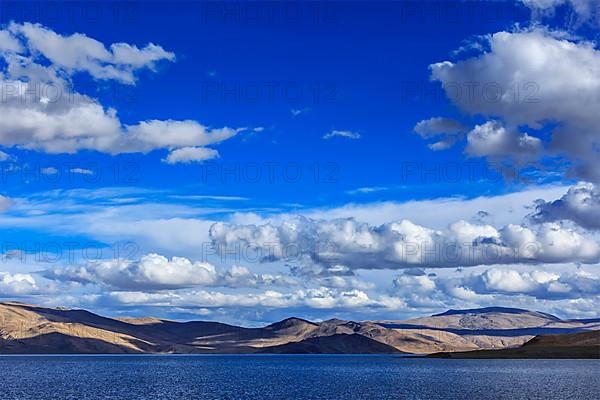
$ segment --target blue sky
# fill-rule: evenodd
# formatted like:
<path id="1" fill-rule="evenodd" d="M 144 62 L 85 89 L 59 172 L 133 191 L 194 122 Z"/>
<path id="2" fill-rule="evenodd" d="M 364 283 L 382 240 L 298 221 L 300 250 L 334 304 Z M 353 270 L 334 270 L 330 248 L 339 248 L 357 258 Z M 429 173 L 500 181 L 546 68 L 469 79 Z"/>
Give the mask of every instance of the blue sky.
<path id="1" fill-rule="evenodd" d="M 598 188 L 598 135 L 594 107 L 600 61 L 596 48 L 597 16 L 593 1 L 526 1 L 479 3 L 408 3 L 277 3 L 166 2 L 120 3 L 31 3 L 25 8 L 3 4 L 0 16 L 0 75 L 2 86 L 0 236 L 4 253 L 0 284 L 0 297 L 49 305 L 83 307 L 111 314 L 217 319 L 255 325 L 293 314 L 307 317 L 398 318 L 465 306 L 504 305 L 547 310 L 569 316 L 595 316 L 600 289 L 598 237 Z M 449 246 L 460 242 L 502 248 L 535 246 L 535 254 L 449 260 L 448 253 L 431 258 L 407 244 Z M 313 244 L 332 245 L 335 262 L 325 262 Z M 251 260 L 247 253 L 268 247 L 276 242 L 275 255 Z M 298 257 L 281 254 L 282 248 L 295 248 Z M 51 98 L 57 86 L 62 95 Z"/>

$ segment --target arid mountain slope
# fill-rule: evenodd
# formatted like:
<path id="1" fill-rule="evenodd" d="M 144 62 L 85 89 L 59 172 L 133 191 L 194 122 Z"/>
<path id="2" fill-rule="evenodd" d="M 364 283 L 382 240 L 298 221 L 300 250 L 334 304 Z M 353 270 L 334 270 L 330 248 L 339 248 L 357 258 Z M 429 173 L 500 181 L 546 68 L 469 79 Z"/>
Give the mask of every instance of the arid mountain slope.
<path id="1" fill-rule="evenodd" d="M 419 333 L 428 337 L 428 345 L 415 348 L 406 347 L 402 350 L 418 353 L 429 353 L 439 351 L 463 351 L 483 349 L 493 349 L 520 346 L 540 334 L 566 334 L 589 330 L 600 330 L 600 324 L 598 320 L 562 320 L 552 315 L 544 313 L 519 309 L 498 307 L 490 307 L 472 310 L 450 310 L 441 314 L 402 321 L 376 321 L 380 326 L 397 331 L 409 336 Z"/>
<path id="2" fill-rule="evenodd" d="M 502 358 L 510 359 L 521 358 L 544 359 L 576 358 L 585 359 L 600 359 L 600 331 L 590 331 L 570 334 L 548 335 L 537 336 L 520 347 L 495 350 L 484 350 L 464 352 L 448 353 L 438 353 L 430 355 L 430 357 L 467 359 Z"/>
<path id="3" fill-rule="evenodd" d="M 360 353 L 399 352 L 423 354 L 517 347 L 539 334 L 561 334 L 600 329 L 598 320 L 575 321 L 563 321 L 551 315 L 523 310 L 493 308 L 475 310 L 449 311 L 443 314 L 403 321 L 350 321 L 335 319 L 317 323 L 297 318 L 291 318 L 260 328 L 246 328 L 215 322 L 196 321 L 178 322 L 148 317 L 111 319 L 82 310 L 71 310 L 59 308 L 47 308 L 13 302 L 0 303 L 0 353 L 237 353 L 342 352 Z"/>
<path id="4" fill-rule="evenodd" d="M 272 354 L 388 354 L 401 353 L 393 347 L 380 342 L 358 334 L 335 334 L 330 336 L 313 337 L 297 342 L 291 342 L 286 344 L 264 348 L 258 352 Z"/>

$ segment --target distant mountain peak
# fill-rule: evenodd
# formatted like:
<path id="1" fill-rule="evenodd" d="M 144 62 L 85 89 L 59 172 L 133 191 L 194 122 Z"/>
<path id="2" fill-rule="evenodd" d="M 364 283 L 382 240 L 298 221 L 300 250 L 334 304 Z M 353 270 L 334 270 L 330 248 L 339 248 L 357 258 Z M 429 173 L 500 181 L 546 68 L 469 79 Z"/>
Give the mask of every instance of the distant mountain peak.
<path id="1" fill-rule="evenodd" d="M 323 321 L 323 323 L 337 325 L 342 324 L 346 324 L 353 321 L 351 321 L 345 320 L 337 318 L 333 318 Z"/>
<path id="2" fill-rule="evenodd" d="M 512 314 L 536 314 L 544 316 L 550 319 L 556 320 L 560 320 L 559 318 L 551 314 L 535 311 L 531 311 L 523 309 L 503 307 L 485 307 L 483 308 L 471 309 L 467 309 L 459 310 L 451 309 L 443 313 L 432 315 L 434 317 L 454 315 L 475 314 L 497 313 Z"/>
<path id="3" fill-rule="evenodd" d="M 296 326 L 309 325 L 317 326 L 317 324 L 307 320 L 301 318 L 295 317 L 290 317 L 283 320 L 274 323 L 267 326 L 266 328 L 276 329 L 274 330 L 288 328 Z"/>

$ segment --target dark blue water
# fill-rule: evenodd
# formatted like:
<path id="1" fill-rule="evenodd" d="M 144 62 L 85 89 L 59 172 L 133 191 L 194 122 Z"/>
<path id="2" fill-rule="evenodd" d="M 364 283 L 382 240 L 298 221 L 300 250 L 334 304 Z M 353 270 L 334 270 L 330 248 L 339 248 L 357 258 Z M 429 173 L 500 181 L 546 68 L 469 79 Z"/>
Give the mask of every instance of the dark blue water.
<path id="1" fill-rule="evenodd" d="M 251 399 L 276 399 L 280 400 L 315 399 L 432 399 L 473 400 L 497 399 L 584 400 L 600 398 L 600 360 L 441 360 L 400 358 L 389 356 L 1 356 L 0 361 L 0 396 L 1 400 L 54 399 Z"/>

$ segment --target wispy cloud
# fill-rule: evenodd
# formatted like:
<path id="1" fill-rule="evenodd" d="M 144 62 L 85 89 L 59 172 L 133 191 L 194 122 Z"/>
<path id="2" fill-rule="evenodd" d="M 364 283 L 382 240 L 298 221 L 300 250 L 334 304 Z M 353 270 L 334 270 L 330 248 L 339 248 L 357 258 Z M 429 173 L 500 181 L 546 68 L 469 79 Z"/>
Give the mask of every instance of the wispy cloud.
<path id="1" fill-rule="evenodd" d="M 388 187 L 380 186 L 375 186 L 371 187 L 361 187 L 354 189 L 346 191 L 347 194 L 354 195 L 367 194 L 384 191 L 389 190 L 389 188 Z"/>
<path id="2" fill-rule="evenodd" d="M 235 196 L 231 196 L 209 195 L 171 195 L 170 198 L 182 200 L 211 200 L 234 201 L 240 201 L 251 200 L 247 197 Z"/>
<path id="3" fill-rule="evenodd" d="M 76 174 L 89 175 L 93 175 L 94 173 L 94 172 L 88 169 L 80 168 L 74 168 L 70 169 L 70 172 Z M 49 172 L 52 173 L 57 173 L 55 172 Z M 48 171 L 45 172 L 48 173 Z M 52 168 L 54 167 L 49 167 Z"/>
<path id="4" fill-rule="evenodd" d="M 295 109 L 291 109 L 290 111 L 292 115 L 292 116 L 297 117 L 303 114 L 309 110 L 308 108 L 297 109 L 293 108 Z"/>
<path id="5" fill-rule="evenodd" d="M 357 140 L 361 138 L 361 136 L 359 133 L 346 130 L 333 130 L 323 136 L 322 138 L 326 140 L 336 137 L 340 137 Z"/>

